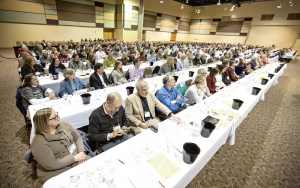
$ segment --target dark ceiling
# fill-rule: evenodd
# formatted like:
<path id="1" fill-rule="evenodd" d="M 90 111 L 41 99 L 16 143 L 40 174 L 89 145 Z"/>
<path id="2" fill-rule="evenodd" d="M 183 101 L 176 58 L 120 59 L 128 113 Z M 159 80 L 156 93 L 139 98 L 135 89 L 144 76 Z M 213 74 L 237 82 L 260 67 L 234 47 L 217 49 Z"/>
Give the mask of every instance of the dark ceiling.
<path id="1" fill-rule="evenodd" d="M 215 5 L 220 1 L 218 0 L 173 0 L 179 2 L 183 4 L 193 6 L 193 7 L 198 6 L 206 6 Z M 241 5 L 244 3 L 251 3 L 267 1 L 275 1 L 273 0 L 220 0 L 221 5 L 222 4 L 227 3 Z M 189 3 L 186 3 L 187 2 Z"/>

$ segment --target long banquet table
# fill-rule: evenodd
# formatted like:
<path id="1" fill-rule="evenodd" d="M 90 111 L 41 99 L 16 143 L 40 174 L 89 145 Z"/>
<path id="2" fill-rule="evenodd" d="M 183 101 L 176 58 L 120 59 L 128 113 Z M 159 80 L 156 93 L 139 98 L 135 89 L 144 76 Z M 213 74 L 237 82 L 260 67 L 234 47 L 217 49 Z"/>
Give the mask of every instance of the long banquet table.
<path id="1" fill-rule="evenodd" d="M 234 145 L 235 130 L 247 116 L 252 109 L 259 101 L 264 99 L 264 95 L 270 87 L 277 84 L 279 77 L 283 74 L 286 64 L 278 73 L 274 73 L 274 69 L 279 65 L 277 63 L 273 63 L 253 72 L 253 73 L 223 89 L 217 93 L 197 104 L 186 109 L 178 114 L 181 119 L 181 123 L 177 124 L 170 118 L 158 124 L 158 133 L 156 134 L 148 130 L 113 148 L 47 181 L 43 186 L 44 188 L 59 187 L 132 187 L 138 188 L 151 187 L 185 187 L 201 170 L 222 145 L 224 145 L 229 138 L 229 145 Z M 201 126 L 195 127 L 189 124 L 193 122 L 201 125 L 201 122 L 208 114 L 219 119 L 221 122 L 208 138 L 193 134 L 195 129 L 199 131 L 202 127 Z M 195 143 L 200 147 L 201 151 L 194 164 L 185 164 L 182 159 L 182 145 L 187 142 L 191 142 Z M 232 110 L 231 105 L 232 99 L 239 99 L 245 101 L 239 110 Z M 268 81 L 266 85 L 260 85 L 261 79 L 267 77 L 269 72 L 275 76 Z M 114 178 L 113 184 L 108 186 L 103 179 L 111 174 Z M 251 95 L 253 85 L 254 86 L 261 88 L 261 92 L 257 95 Z M 228 114 L 233 114 L 233 120 L 228 120 Z"/>
<path id="2" fill-rule="evenodd" d="M 53 90 L 54 92 L 59 93 L 60 87 L 60 83 L 64 78 L 62 74 L 60 74 L 58 80 L 54 80 L 50 78 L 48 77 L 50 76 L 40 77 L 39 78 L 39 84 L 44 86 Z M 76 73 L 76 76 L 80 78 L 86 86 L 89 82 L 89 78 L 90 76 L 94 71 L 90 69 L 90 70 L 83 71 L 79 71 L 79 69 Z M 149 63 L 142 63 L 140 67 L 144 71 L 145 67 L 149 67 L 153 70 L 156 66 L 161 66 L 163 63 L 163 61 L 156 61 L 158 62 L 154 62 L 153 66 L 150 66 Z M 112 67 L 104 70 L 108 78 L 113 69 Z M 125 72 L 133 65 L 129 65 L 127 66 L 123 66 L 123 71 Z M 87 72 L 90 75 L 86 75 Z"/>

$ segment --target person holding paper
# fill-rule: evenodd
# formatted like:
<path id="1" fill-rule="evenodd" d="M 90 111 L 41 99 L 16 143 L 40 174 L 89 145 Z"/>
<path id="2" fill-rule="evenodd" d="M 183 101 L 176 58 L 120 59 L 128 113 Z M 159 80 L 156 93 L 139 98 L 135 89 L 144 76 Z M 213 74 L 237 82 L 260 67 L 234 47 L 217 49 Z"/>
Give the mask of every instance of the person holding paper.
<path id="1" fill-rule="evenodd" d="M 105 104 L 104 102 L 100 107 L 93 111 L 89 118 L 88 134 L 88 138 L 92 141 L 97 141 L 102 151 L 106 151 L 111 148 L 129 139 L 130 137 L 126 132 L 130 129 L 128 126 L 127 120 L 125 115 L 125 111 L 122 105 L 122 98 L 120 94 L 116 92 L 108 94 Z"/>

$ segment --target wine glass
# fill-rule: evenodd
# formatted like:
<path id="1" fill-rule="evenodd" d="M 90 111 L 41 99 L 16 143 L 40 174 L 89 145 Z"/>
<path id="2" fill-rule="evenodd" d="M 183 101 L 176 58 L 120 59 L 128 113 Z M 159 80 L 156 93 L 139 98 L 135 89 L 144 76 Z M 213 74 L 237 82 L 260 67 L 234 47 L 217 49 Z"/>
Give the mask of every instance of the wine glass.
<path id="1" fill-rule="evenodd" d="M 89 91 L 91 92 L 96 90 L 95 89 L 94 87 L 90 87 Z"/>

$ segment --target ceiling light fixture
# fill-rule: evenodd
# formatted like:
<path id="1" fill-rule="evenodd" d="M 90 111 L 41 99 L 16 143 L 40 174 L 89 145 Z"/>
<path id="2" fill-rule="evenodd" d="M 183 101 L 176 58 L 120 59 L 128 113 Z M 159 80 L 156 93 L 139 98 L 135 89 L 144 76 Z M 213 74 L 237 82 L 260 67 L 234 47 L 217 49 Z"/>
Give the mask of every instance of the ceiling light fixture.
<path id="1" fill-rule="evenodd" d="M 186 4 L 188 4 L 188 0 L 186 0 Z"/>
<path id="2" fill-rule="evenodd" d="M 223 9 L 226 10 L 227 10 L 227 6 Z"/>
<path id="3" fill-rule="evenodd" d="M 293 3 L 291 3 L 290 6 L 293 6 Z"/>
<path id="4" fill-rule="evenodd" d="M 163 0 L 160 0 L 160 3 L 163 3 Z"/>
<path id="5" fill-rule="evenodd" d="M 197 13 L 200 13 L 200 9 L 199 10 L 198 8 Z"/>
<path id="6" fill-rule="evenodd" d="M 233 5 L 230 10 L 231 11 L 233 11 L 236 6 L 237 5 Z"/>
<path id="7" fill-rule="evenodd" d="M 184 9 L 184 8 L 183 4 L 180 8 L 183 9 Z"/>
<path id="8" fill-rule="evenodd" d="M 220 0 L 219 1 L 217 4 L 217 5 L 221 5 Z"/>
<path id="9" fill-rule="evenodd" d="M 278 8 L 282 8 L 282 0 L 281 1 L 281 3 L 276 7 Z"/>

